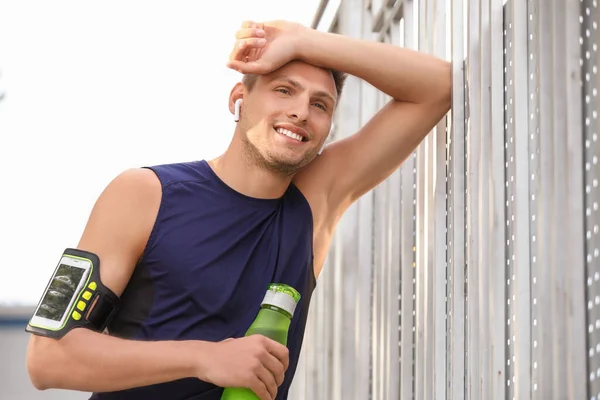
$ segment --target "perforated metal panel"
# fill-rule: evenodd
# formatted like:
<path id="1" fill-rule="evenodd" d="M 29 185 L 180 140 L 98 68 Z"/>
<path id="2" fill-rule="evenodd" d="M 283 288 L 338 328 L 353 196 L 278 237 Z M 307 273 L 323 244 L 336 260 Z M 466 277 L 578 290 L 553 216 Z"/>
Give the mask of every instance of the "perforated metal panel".
<path id="1" fill-rule="evenodd" d="M 491 242 L 490 269 L 491 302 L 490 309 L 493 313 L 490 319 L 490 331 L 492 351 L 492 364 L 493 368 L 491 376 L 492 383 L 491 398 L 503 400 L 507 398 L 506 393 L 508 371 L 506 346 L 508 313 L 506 300 L 508 295 L 506 290 L 508 275 L 506 267 L 506 204 L 505 187 L 506 175 L 505 156 L 504 95 L 505 89 L 503 68 L 504 64 L 504 12 L 502 0 L 490 0 L 490 8 L 491 86 L 490 111 L 491 119 L 490 123 L 491 143 L 491 173 L 490 177 L 492 226 L 488 240 Z"/>
<path id="2" fill-rule="evenodd" d="M 404 164 L 401 168 L 402 201 L 401 214 L 401 293 L 402 297 L 401 306 L 400 355 L 401 363 L 400 367 L 399 386 L 400 398 L 414 399 L 415 387 L 416 302 L 417 287 L 415 266 L 416 262 L 416 250 L 415 246 L 416 230 L 416 219 L 415 215 L 416 203 L 416 151 Z M 402 15 L 403 29 L 400 33 L 401 43 L 408 48 L 416 48 L 416 38 L 414 33 L 418 26 L 418 3 L 409 0 L 403 4 Z"/>
<path id="3" fill-rule="evenodd" d="M 516 319 L 515 308 L 515 276 L 513 266 L 514 258 L 515 186 L 515 148 L 514 131 L 515 133 L 513 86 L 514 80 L 512 62 L 512 36 L 512 0 L 505 4 L 504 14 L 504 111 L 505 144 L 506 208 L 506 257 L 507 295 L 506 312 L 507 318 L 506 367 L 506 394 L 508 399 L 512 399 L 515 395 L 515 364 L 516 360 L 514 343 Z"/>
<path id="4" fill-rule="evenodd" d="M 538 301 L 538 276 L 540 271 L 537 259 L 538 247 L 536 241 L 538 234 L 538 205 L 540 196 L 539 161 L 540 136 L 539 121 L 539 98 L 540 94 L 539 75 L 539 26 L 538 22 L 539 10 L 539 2 L 535 0 L 528 0 L 527 9 L 528 50 L 530 57 L 528 61 L 528 104 L 529 113 L 528 117 L 530 158 L 529 163 L 529 181 L 530 185 L 529 201 L 530 257 L 532 303 L 531 307 L 532 329 L 532 341 L 535 347 L 531 350 L 532 358 L 532 392 L 538 392 L 540 351 L 542 347 L 538 345 L 540 337 L 540 327 L 538 323 L 538 317 L 540 305 Z"/>
<path id="5" fill-rule="evenodd" d="M 434 204 L 434 209 L 432 217 L 434 221 L 434 235 L 428 232 L 428 236 L 434 240 L 435 252 L 433 256 L 435 263 L 433 274 L 433 296 L 435 300 L 433 312 L 433 326 L 434 346 L 432 350 L 432 357 L 427 360 L 432 376 L 425 375 L 427 386 L 424 398 L 445 400 L 447 396 L 447 361 L 448 357 L 447 348 L 449 338 L 447 334 L 449 317 L 447 312 L 448 308 L 450 288 L 448 284 L 448 250 L 447 246 L 448 228 L 448 166 L 449 136 L 450 132 L 448 128 L 449 119 L 445 116 L 436 127 L 435 138 L 435 169 Z M 436 2 L 435 14 L 436 18 L 433 24 L 436 28 L 435 37 L 430 37 L 434 45 L 434 54 L 441 58 L 448 58 L 447 49 L 450 42 L 451 32 L 451 25 L 447 22 L 451 11 L 449 2 Z"/>
<path id="6" fill-rule="evenodd" d="M 598 114 L 598 0 L 566 1 L 518 0 L 343 0 L 338 20 L 341 33 L 356 32 L 346 12 L 361 12 L 361 37 L 452 57 L 453 110 L 394 175 L 361 199 L 338 230 L 358 229 L 358 235 L 337 234 L 323 279 L 313 308 L 306 346 L 311 346 L 310 369 L 302 371 L 305 388 L 295 399 L 494 399 L 583 398 L 586 371 L 590 398 L 600 400 L 600 219 Z M 389 99 L 365 83 L 350 88 L 360 101 L 344 102 L 340 138 L 349 134 L 358 117 L 363 124 Z M 324 294 L 350 283 L 356 290 L 355 314 L 340 306 L 345 303 L 339 293 Z M 578 40 L 573 28 L 581 28 L 582 70 L 572 64 L 578 57 L 572 46 Z M 355 322 L 354 347 L 345 336 L 349 321 Z M 354 240 L 358 245 L 358 264 L 351 261 Z M 343 275 L 341 265 L 350 269 L 350 278 Z M 587 308 L 580 295 L 586 286 Z M 577 7 L 581 7 L 581 19 L 577 21 Z"/>
<path id="7" fill-rule="evenodd" d="M 600 92 L 600 76 L 597 71 L 600 66 L 600 56 L 598 50 L 600 43 L 600 6 L 597 0 L 586 0 L 582 2 L 580 22 L 581 26 L 582 63 L 583 72 L 583 92 L 585 160 L 585 231 L 586 275 L 588 342 L 588 371 L 589 375 L 588 384 L 590 398 L 596 400 L 600 399 L 600 188 L 599 184 L 600 178 L 600 141 L 598 137 L 600 130 L 600 120 L 598 116 L 600 109 L 599 90 Z"/>
<path id="8" fill-rule="evenodd" d="M 452 316 L 453 294 L 453 264 L 452 260 L 453 248 L 453 239 L 451 234 L 453 225 L 452 219 L 453 207 L 453 197 L 452 178 L 454 169 L 453 164 L 453 155 L 452 146 L 451 131 L 449 128 L 446 142 L 448 164 L 447 171 L 447 219 L 448 233 L 446 237 L 447 243 L 446 261 L 447 295 L 446 309 L 447 321 L 445 334 L 447 338 L 446 345 L 446 360 L 447 368 L 445 372 L 446 380 L 445 386 L 446 390 L 445 396 L 451 400 L 452 376 L 452 332 L 453 320 Z"/>

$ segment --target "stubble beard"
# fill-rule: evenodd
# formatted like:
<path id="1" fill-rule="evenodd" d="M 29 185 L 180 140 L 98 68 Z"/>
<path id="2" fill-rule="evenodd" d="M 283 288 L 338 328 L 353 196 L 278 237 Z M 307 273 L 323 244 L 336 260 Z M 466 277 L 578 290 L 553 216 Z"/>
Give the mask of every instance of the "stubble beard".
<path id="1" fill-rule="evenodd" d="M 247 133 L 248 129 L 242 129 L 242 140 L 244 151 L 244 153 L 251 165 L 255 165 L 261 168 L 286 176 L 290 176 L 295 174 L 303 167 L 310 163 L 317 156 L 317 151 L 310 151 L 304 154 L 300 160 L 293 162 L 285 160 L 279 159 L 274 155 L 269 153 L 268 150 L 265 155 L 249 138 Z"/>

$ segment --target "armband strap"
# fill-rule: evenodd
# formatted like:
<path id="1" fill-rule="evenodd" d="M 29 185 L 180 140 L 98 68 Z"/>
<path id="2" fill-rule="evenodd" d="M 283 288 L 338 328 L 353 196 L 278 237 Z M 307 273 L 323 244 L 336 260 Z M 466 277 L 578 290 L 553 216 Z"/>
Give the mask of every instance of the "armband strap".
<path id="1" fill-rule="evenodd" d="M 106 328 L 120 307 L 120 299 L 110 289 L 103 285 L 100 279 L 100 261 L 98 256 L 93 253 L 76 249 L 66 248 L 36 309 L 25 330 L 30 333 L 53 338 L 61 338 L 72 329 L 81 327 L 101 332 Z M 73 259 L 89 269 L 75 282 L 75 277 L 80 275 L 68 275 L 68 271 L 84 271 L 84 269 L 66 265 L 65 260 Z"/>

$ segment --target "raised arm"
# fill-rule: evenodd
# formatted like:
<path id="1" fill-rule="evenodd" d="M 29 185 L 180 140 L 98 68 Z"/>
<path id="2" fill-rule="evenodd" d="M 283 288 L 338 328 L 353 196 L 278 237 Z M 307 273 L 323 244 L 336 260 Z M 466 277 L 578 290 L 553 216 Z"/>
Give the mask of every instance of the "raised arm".
<path id="1" fill-rule="evenodd" d="M 343 71 L 364 80 L 391 97 L 391 101 L 384 107 L 354 135 L 332 143 L 314 163 L 303 173 L 312 177 L 319 176 L 318 184 L 329 191 L 330 209 L 344 209 L 359 197 L 385 179 L 394 172 L 449 110 L 451 102 L 451 65 L 447 62 L 419 52 L 392 45 L 355 39 L 335 34 L 325 33 L 310 29 L 300 30 L 298 52 L 303 61 L 326 68 Z"/>
<path id="2" fill-rule="evenodd" d="M 263 23 L 246 22 L 238 32 L 236 45 L 230 56 L 228 66 L 245 74 L 265 74 L 275 70 L 292 60 L 298 60 L 323 68 L 340 71 L 356 76 L 390 96 L 392 100 L 355 134 L 328 146 L 323 154 L 297 174 L 295 180 L 306 192 L 320 198 L 327 198 L 326 215 L 337 215 L 360 196 L 378 184 L 396 170 L 407 157 L 450 109 L 451 99 L 451 64 L 428 55 L 393 45 L 356 39 L 336 34 L 322 32 L 299 25 L 282 21 L 271 21 Z"/>

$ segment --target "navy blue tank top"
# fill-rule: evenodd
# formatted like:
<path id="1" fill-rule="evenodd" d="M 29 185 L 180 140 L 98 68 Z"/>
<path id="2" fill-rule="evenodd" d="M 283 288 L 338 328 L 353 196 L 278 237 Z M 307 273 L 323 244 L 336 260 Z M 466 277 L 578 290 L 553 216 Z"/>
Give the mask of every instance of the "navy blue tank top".
<path id="1" fill-rule="evenodd" d="M 298 290 L 302 296 L 290 326 L 288 344 L 290 363 L 284 382 L 279 389 L 277 400 L 286 399 L 295 372 L 302 343 L 310 299 L 316 283 L 313 268 L 313 236 L 312 215 L 308 202 L 296 186 L 292 184 L 280 199 L 259 199 L 246 196 L 226 185 L 214 172 L 206 161 L 151 166 L 162 184 L 162 198 L 157 218 L 146 247 L 122 296 L 122 307 L 108 328 L 111 335 L 136 340 L 201 340 L 214 342 L 243 336 L 256 316 L 269 283 L 276 282 L 290 285 Z M 109 393 L 94 393 L 90 399 L 199 400 L 219 400 L 223 389 L 195 378 L 186 379 Z"/>

